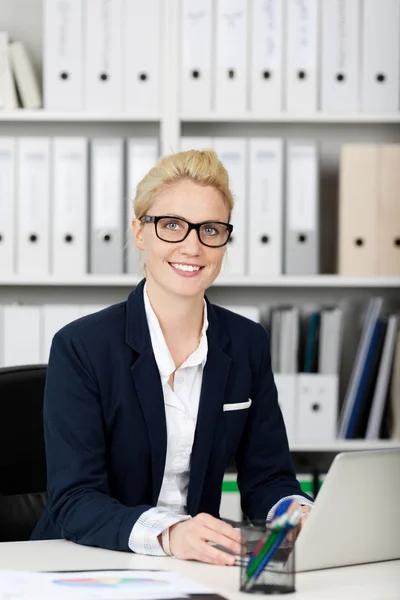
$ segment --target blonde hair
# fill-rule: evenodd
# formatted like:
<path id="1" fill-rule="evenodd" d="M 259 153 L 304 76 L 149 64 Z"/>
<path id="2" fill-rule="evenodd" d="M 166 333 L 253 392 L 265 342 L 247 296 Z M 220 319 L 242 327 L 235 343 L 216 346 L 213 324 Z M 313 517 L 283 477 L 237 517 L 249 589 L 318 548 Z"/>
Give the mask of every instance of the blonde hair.
<path id="1" fill-rule="evenodd" d="M 214 150 L 190 150 L 165 156 L 159 160 L 156 164 L 137 185 L 136 194 L 133 205 L 135 218 L 139 219 L 146 214 L 151 207 L 157 194 L 182 180 L 190 180 L 202 186 L 211 186 L 221 193 L 222 197 L 229 209 L 229 218 L 234 205 L 233 195 L 229 188 L 229 177 L 227 171 Z"/>

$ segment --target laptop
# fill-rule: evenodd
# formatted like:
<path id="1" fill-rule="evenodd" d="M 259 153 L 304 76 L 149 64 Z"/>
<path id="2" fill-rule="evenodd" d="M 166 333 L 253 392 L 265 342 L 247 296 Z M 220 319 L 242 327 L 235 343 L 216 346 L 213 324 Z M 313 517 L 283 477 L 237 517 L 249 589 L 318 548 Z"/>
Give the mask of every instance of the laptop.
<path id="1" fill-rule="evenodd" d="M 400 559 L 400 448 L 397 449 L 354 451 L 337 454 L 329 470 L 309 516 L 295 544 L 295 553 L 296 571 L 306 571 L 396 559 Z"/>

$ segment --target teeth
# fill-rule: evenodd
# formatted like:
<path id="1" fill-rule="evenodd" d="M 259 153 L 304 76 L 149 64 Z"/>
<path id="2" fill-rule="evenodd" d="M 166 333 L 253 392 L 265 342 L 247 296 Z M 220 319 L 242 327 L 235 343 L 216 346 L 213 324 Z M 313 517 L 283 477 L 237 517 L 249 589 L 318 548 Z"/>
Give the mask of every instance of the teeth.
<path id="1" fill-rule="evenodd" d="M 171 263 L 174 268 L 184 271 L 187 271 L 192 272 L 200 270 L 200 267 L 192 266 L 188 265 L 184 265 L 173 263 Z"/>

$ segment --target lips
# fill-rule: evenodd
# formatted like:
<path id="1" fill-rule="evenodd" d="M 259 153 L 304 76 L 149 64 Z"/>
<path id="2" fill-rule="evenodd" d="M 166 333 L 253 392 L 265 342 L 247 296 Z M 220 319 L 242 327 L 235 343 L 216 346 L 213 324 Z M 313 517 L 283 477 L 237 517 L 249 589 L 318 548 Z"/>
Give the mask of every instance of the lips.
<path id="1" fill-rule="evenodd" d="M 182 276 L 187 277 L 194 277 L 198 275 L 204 267 L 199 265 L 194 265 L 178 263 L 169 263 L 174 272 Z"/>

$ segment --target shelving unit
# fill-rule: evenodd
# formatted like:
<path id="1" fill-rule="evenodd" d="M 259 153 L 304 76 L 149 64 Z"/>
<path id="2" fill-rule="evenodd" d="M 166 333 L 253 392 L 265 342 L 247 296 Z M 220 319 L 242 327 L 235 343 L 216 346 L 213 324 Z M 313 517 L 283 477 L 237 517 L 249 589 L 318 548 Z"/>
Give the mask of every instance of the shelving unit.
<path id="1" fill-rule="evenodd" d="M 323 274 L 316 277 L 296 277 L 288 276 L 266 279 L 248 277 L 238 278 L 229 276 L 229 272 L 224 272 L 208 291 L 209 300 L 222 304 L 270 304 L 296 302 L 311 305 L 332 301 L 352 306 L 347 319 L 350 339 L 343 350 L 344 380 L 348 379 L 350 362 L 354 356 L 356 337 L 354 330 L 354 319 L 359 319 L 360 309 L 370 295 L 383 295 L 389 308 L 400 305 L 400 277 L 342 277 L 333 274 L 335 266 L 337 227 L 338 161 L 340 145 L 345 142 L 380 143 L 400 142 L 400 112 L 393 114 L 291 114 L 282 112 L 278 114 L 180 114 L 179 97 L 179 1 L 166 0 L 166 12 L 164 46 L 162 65 L 162 109 L 160 114 L 128 114 L 18 110 L 0 113 L 0 135 L 34 135 L 131 136 L 160 135 L 161 153 L 168 153 L 179 149 L 181 135 L 234 136 L 250 137 L 271 136 L 287 139 L 316 138 L 320 147 L 321 232 L 321 263 Z M 111 276 L 88 275 L 82 278 L 62 279 L 49 276 L 38 279 L 20 277 L 2 278 L 0 264 L 0 302 L 109 303 L 122 301 L 142 277 L 129 275 Z M 39 73 L 41 73 L 42 0 L 3 0 L 0 16 L 3 29 L 25 42 Z M 290 450 L 297 454 L 337 453 L 341 451 L 378 448 L 400 447 L 400 440 L 338 440 L 334 442 L 293 443 Z"/>

